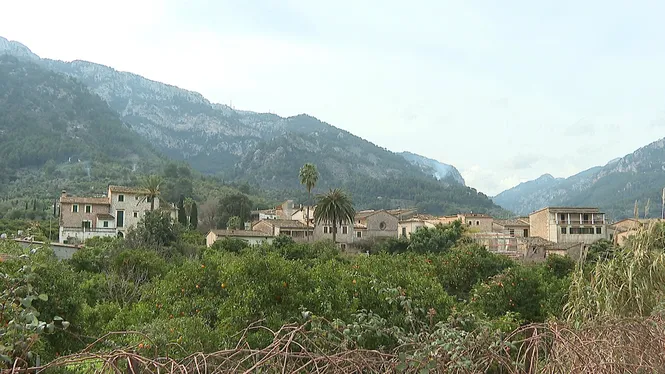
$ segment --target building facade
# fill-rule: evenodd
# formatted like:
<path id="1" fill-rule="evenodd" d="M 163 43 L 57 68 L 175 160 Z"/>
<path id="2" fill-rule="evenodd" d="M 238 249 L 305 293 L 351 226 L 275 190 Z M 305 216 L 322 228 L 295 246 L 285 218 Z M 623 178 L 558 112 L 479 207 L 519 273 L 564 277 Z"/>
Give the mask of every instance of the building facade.
<path id="1" fill-rule="evenodd" d="M 108 188 L 106 197 L 84 197 L 68 196 L 64 190 L 60 198 L 59 243 L 76 242 L 80 243 L 92 237 L 124 237 L 129 229 L 136 226 L 146 213 L 152 206 L 150 198 L 146 198 L 147 191 L 141 189 L 110 185 Z M 176 209 L 166 206 L 172 219 L 176 219 Z M 160 198 L 155 196 L 154 210 L 160 209 Z"/>
<path id="2" fill-rule="evenodd" d="M 307 227 L 304 223 L 294 220 L 263 220 L 256 223 L 251 227 L 253 231 L 261 232 L 268 235 L 275 236 L 284 235 L 292 237 L 295 241 L 302 242 L 310 240 L 313 234 L 314 227 L 312 226 Z"/>
<path id="3" fill-rule="evenodd" d="M 547 207 L 531 213 L 529 217 L 530 227 L 530 235 L 540 237 L 555 243 L 583 243 L 587 245 L 591 244 L 597 240 L 609 238 L 608 227 L 604 213 L 600 212 L 598 208 L 572 207 Z"/>

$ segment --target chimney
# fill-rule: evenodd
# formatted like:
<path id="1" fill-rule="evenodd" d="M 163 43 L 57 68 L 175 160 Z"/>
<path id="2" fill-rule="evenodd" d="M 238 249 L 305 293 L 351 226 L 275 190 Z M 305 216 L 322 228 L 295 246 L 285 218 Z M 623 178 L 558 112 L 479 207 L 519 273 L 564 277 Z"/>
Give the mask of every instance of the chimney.
<path id="1" fill-rule="evenodd" d="M 64 188 L 61 192 L 61 197 L 67 197 L 66 189 L 65 191 Z"/>

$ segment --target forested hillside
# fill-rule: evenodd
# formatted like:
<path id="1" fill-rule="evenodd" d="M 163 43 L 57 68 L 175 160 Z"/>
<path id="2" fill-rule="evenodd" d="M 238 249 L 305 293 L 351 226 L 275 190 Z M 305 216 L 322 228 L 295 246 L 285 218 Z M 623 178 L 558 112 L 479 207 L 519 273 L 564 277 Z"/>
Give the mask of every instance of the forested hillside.
<path id="1" fill-rule="evenodd" d="M 508 213 L 492 203 L 485 195 L 447 180 L 438 181 L 429 170 L 424 171 L 399 155 L 308 115 L 283 118 L 275 115 L 236 110 L 227 106 L 211 103 L 200 94 L 146 79 L 134 74 L 117 71 L 109 67 L 85 61 L 64 62 L 40 58 L 23 45 L 0 38 L 0 53 L 9 53 L 80 81 L 93 93 L 101 97 L 117 116 L 113 116 L 106 105 L 100 109 L 100 116 L 112 118 L 113 125 L 108 125 L 102 120 L 94 122 L 104 131 L 99 136 L 77 135 L 77 121 L 69 120 L 65 135 L 53 132 L 60 136 L 79 136 L 86 145 L 78 149 L 69 141 L 35 161 L 35 165 L 54 157 L 55 162 L 72 159 L 85 161 L 98 159 L 104 154 L 114 160 L 118 157 L 144 162 L 152 158 L 134 151 L 135 145 L 148 143 L 172 159 L 185 161 L 198 171 L 214 175 L 227 182 L 247 183 L 265 190 L 273 197 L 277 192 L 284 198 L 303 196 L 298 179 L 298 170 L 306 162 L 316 163 L 321 176 L 313 192 L 318 193 L 328 188 L 342 186 L 349 189 L 358 208 L 418 206 L 428 213 L 440 214 L 464 211 Z M 35 151 L 12 146 L 13 155 L 21 159 L 32 158 Z M 89 113 L 97 113 L 101 101 L 97 99 L 95 105 L 86 107 Z M 78 85 L 75 80 L 59 77 L 65 81 Z M 22 135 L 15 135 L 15 142 L 22 142 Z M 100 151 L 94 155 L 84 147 Z M 44 108 L 39 113 L 47 114 L 50 109 Z M 125 131 L 117 130 L 114 126 L 124 127 Z M 19 114 L 22 108 L 12 108 Z"/>
<path id="2" fill-rule="evenodd" d="M 526 214 L 546 206 L 568 205 L 577 206 L 596 206 L 605 211 L 611 220 L 618 220 L 633 216 L 636 202 L 641 217 L 660 217 L 663 188 L 665 188 L 665 138 L 643 147 L 630 154 L 612 161 L 603 166 L 599 166 L 583 171 L 568 178 L 556 178 L 543 176 L 539 179 L 521 184 L 500 194 L 493 198 L 494 202 L 518 214 Z"/>

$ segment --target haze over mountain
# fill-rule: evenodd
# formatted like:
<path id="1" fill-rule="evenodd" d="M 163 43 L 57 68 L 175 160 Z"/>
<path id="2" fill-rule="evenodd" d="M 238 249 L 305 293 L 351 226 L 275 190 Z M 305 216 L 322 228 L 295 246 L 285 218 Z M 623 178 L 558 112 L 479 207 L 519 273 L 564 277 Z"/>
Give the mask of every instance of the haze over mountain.
<path id="1" fill-rule="evenodd" d="M 494 202 L 522 216 L 545 206 L 597 206 L 605 211 L 610 219 L 616 220 L 633 216 L 634 205 L 637 200 L 641 217 L 645 216 L 645 208 L 649 202 L 648 217 L 660 217 L 662 192 L 665 187 L 665 137 L 620 158 L 614 159 L 605 165 L 592 168 L 566 178 L 556 178 L 546 174 L 535 180 L 523 183 L 492 198 Z"/>
<path id="2" fill-rule="evenodd" d="M 220 175 L 227 180 L 247 181 L 268 189 L 301 189 L 298 179 L 298 171 L 304 162 L 314 162 L 318 166 L 321 176 L 318 189 L 341 186 L 349 190 L 360 207 L 374 207 L 417 206 L 429 212 L 448 213 L 467 210 L 504 213 L 485 195 L 454 181 L 462 179 L 459 175 L 439 181 L 431 170 L 422 171 L 422 166 L 415 166 L 401 156 L 375 145 L 352 134 L 306 115 L 283 118 L 276 115 L 237 110 L 225 105 L 211 103 L 200 94 L 146 79 L 132 73 L 120 72 L 106 66 L 84 61 L 66 62 L 40 58 L 23 45 L 0 38 L 0 52 L 31 60 L 50 70 L 65 74 L 81 82 L 105 101 L 133 131 L 169 157 L 186 161 L 202 172 Z"/>
<path id="3" fill-rule="evenodd" d="M 423 172 L 433 175 L 438 180 L 449 178 L 464 186 L 465 182 L 462 176 L 454 166 L 447 164 L 409 152 L 401 152 L 399 154 L 411 163 L 421 168 Z"/>

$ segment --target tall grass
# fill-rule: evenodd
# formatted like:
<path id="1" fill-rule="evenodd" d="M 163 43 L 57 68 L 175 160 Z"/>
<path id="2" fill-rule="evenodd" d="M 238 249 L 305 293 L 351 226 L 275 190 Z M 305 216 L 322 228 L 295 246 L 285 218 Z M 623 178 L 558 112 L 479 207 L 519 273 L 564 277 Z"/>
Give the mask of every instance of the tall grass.
<path id="1" fill-rule="evenodd" d="M 663 302 L 665 294 L 665 235 L 663 224 L 656 223 L 637 231 L 630 239 L 625 247 L 617 251 L 611 259 L 597 262 L 590 270 L 581 264 L 573 275 L 568 302 L 563 309 L 567 321 L 576 325 L 605 319 L 641 317 L 649 316 L 657 305 Z"/>

